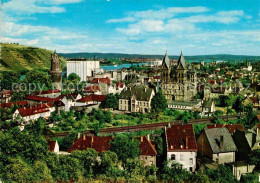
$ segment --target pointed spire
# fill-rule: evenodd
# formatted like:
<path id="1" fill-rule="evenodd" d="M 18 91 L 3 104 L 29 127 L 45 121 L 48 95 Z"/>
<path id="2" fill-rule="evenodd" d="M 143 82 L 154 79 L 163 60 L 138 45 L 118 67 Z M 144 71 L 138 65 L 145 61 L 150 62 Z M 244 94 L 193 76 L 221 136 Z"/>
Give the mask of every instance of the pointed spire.
<path id="1" fill-rule="evenodd" d="M 182 53 L 182 50 L 180 56 L 178 60 L 178 64 L 177 68 L 181 67 L 180 66 L 184 69 L 188 69 L 186 67 L 186 62 L 184 57 Z"/>
<path id="2" fill-rule="evenodd" d="M 167 54 L 167 50 L 166 52 L 162 62 L 162 65 L 165 65 L 168 69 L 170 66 L 170 60 Z"/>

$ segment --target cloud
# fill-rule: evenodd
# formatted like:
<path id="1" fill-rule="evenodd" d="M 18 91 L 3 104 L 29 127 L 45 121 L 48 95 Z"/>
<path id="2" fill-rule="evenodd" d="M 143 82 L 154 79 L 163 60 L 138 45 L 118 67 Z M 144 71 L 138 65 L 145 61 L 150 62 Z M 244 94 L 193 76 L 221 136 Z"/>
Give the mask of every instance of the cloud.
<path id="1" fill-rule="evenodd" d="M 65 9 L 61 7 L 55 6 L 44 6 L 38 5 L 36 0 L 26 0 L 26 4 L 24 0 L 12 0 L 5 3 L 3 3 L 1 9 L 6 12 L 9 13 L 11 12 L 17 14 L 25 14 L 44 13 L 60 13 L 65 11 Z"/>
<path id="2" fill-rule="evenodd" d="M 84 0 L 39 0 L 46 4 L 59 4 L 57 5 L 64 4 L 70 4 L 79 3 L 83 1 Z"/>
<path id="3" fill-rule="evenodd" d="M 117 23 L 130 22 L 134 22 L 135 20 L 135 18 L 131 17 L 124 17 L 126 18 L 118 19 L 111 19 L 106 21 L 106 23 Z"/>

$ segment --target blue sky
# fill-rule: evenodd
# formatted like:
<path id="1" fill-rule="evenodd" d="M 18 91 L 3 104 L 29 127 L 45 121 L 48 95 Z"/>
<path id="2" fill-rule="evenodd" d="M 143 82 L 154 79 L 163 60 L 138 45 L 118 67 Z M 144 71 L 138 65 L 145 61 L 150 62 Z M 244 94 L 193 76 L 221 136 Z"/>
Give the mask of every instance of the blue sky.
<path id="1" fill-rule="evenodd" d="M 260 55 L 260 0 L 145 0 L 2 0 L 0 7 L 1 24 L 0 27 L 0 42 L 18 42 L 21 44 L 41 47 L 62 52 L 103 52 L 147 54 L 164 54 L 166 50 L 171 55 L 179 55 L 182 49 L 184 55 L 219 54 Z"/>

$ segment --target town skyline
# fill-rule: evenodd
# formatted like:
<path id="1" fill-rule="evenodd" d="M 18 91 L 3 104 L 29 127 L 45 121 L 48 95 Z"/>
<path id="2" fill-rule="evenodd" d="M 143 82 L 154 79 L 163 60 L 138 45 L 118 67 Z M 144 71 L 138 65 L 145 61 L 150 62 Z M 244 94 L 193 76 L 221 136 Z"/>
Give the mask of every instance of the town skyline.
<path id="1" fill-rule="evenodd" d="M 177 1 L 173 2 L 163 1 L 162 2 L 156 1 L 143 2 L 131 1 L 110 1 L 100 0 L 96 1 L 72 0 L 39 1 L 31 0 L 26 2 L 19 0 L 3 0 L 0 8 L 2 25 L 0 29 L 1 35 L 0 42 L 17 42 L 24 45 L 34 46 L 54 50 L 60 53 L 91 52 L 108 53 L 119 53 L 148 55 L 155 54 L 163 55 L 167 49 L 168 55 L 178 55 L 182 50 L 186 56 L 195 55 L 229 54 L 236 55 L 254 55 L 259 56 L 258 46 L 260 41 L 259 20 L 260 14 L 258 8 L 259 2 L 256 0 L 248 2 L 243 0 L 238 3 L 235 1 L 223 2 L 225 1 L 199 1 L 195 3 L 191 1 Z"/>

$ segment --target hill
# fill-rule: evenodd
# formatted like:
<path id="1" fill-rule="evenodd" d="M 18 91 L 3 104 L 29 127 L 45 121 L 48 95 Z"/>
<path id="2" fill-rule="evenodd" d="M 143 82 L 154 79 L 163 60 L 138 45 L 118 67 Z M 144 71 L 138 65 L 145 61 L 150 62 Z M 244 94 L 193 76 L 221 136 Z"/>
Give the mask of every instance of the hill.
<path id="1" fill-rule="evenodd" d="M 153 58 L 162 59 L 163 57 L 163 55 L 147 55 L 133 54 L 113 53 L 61 53 L 59 54 L 66 58 L 93 58 L 94 54 L 95 55 L 99 58 Z M 184 55 L 187 61 L 199 61 L 203 60 L 208 61 L 216 60 L 235 61 L 242 61 L 247 59 L 252 61 L 257 60 L 259 61 L 260 60 L 260 56 L 254 56 L 238 55 L 218 54 L 216 55 L 206 55 L 190 56 L 186 56 Z M 178 59 L 179 56 L 177 55 L 175 56 L 168 56 L 171 58 Z"/>
<path id="2" fill-rule="evenodd" d="M 1 70 L 6 71 L 19 71 L 37 69 L 50 69 L 51 63 L 51 54 L 54 52 L 49 50 L 45 49 L 28 46 L 25 46 L 14 44 L 1 43 L 1 57 L 0 62 L 1 66 Z M 61 65 L 63 68 L 66 64 L 66 60 L 62 57 L 60 59 Z"/>

